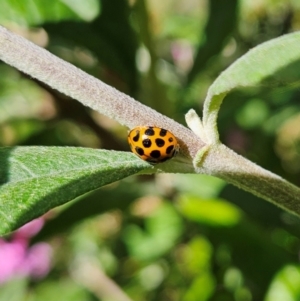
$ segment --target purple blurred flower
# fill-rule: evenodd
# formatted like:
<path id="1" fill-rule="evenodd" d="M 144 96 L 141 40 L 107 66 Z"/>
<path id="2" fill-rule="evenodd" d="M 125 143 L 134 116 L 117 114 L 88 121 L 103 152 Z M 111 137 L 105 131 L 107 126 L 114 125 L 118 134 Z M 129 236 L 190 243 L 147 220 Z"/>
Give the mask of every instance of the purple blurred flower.
<path id="1" fill-rule="evenodd" d="M 50 246 L 46 243 L 37 243 L 27 250 L 27 253 L 22 264 L 23 275 L 24 274 L 30 275 L 33 278 L 37 279 L 42 278 L 48 274 L 50 268 L 52 251 Z"/>
<path id="2" fill-rule="evenodd" d="M 5 282 L 15 277 L 23 277 L 42 278 L 49 272 L 51 263 L 51 246 L 45 243 L 39 243 L 29 246 L 29 242 L 30 238 L 39 232 L 45 222 L 40 218 L 29 223 L 17 230 L 12 236 L 10 241 L 0 238 L 0 284 Z"/>
<path id="3" fill-rule="evenodd" d="M 5 240 L 1 239 L 0 240 L 0 283 L 2 283 L 8 280 L 14 276 L 21 265 L 26 253 L 26 246 L 24 242 L 18 241 L 6 242 Z"/>

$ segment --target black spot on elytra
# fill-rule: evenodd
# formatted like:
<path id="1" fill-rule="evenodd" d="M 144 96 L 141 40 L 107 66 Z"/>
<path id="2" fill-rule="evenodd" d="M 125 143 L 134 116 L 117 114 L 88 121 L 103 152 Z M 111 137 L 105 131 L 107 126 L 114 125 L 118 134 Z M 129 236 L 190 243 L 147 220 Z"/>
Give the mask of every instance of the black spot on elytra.
<path id="1" fill-rule="evenodd" d="M 140 155 L 141 156 L 145 155 L 144 154 L 144 150 L 143 149 L 139 147 L 135 147 L 135 149 L 136 153 Z"/>
<path id="2" fill-rule="evenodd" d="M 166 136 L 167 132 L 167 130 L 163 129 L 161 129 L 159 135 L 162 137 Z"/>
<path id="3" fill-rule="evenodd" d="M 173 138 L 171 136 L 168 140 L 169 142 L 173 142 Z"/>
<path id="4" fill-rule="evenodd" d="M 165 145 L 165 141 L 164 140 L 160 138 L 156 138 L 155 141 L 156 145 L 159 147 L 163 147 Z"/>
<path id="5" fill-rule="evenodd" d="M 150 127 L 145 131 L 145 135 L 149 136 L 153 136 L 155 133 L 153 128 L 151 127 Z"/>
<path id="6" fill-rule="evenodd" d="M 169 156 L 172 152 L 174 148 L 174 146 L 172 145 L 168 147 L 167 146 L 166 152 Z"/>
<path id="7" fill-rule="evenodd" d="M 155 150 L 151 152 L 150 155 L 152 158 L 158 158 L 162 155 L 161 154 L 159 150 Z"/>
<path id="8" fill-rule="evenodd" d="M 140 133 L 138 131 L 134 137 L 133 136 L 133 141 L 136 142 L 138 142 L 140 137 Z"/>
<path id="9" fill-rule="evenodd" d="M 150 139 L 144 139 L 142 142 L 143 146 L 146 148 L 147 148 L 151 147 L 152 143 Z"/>

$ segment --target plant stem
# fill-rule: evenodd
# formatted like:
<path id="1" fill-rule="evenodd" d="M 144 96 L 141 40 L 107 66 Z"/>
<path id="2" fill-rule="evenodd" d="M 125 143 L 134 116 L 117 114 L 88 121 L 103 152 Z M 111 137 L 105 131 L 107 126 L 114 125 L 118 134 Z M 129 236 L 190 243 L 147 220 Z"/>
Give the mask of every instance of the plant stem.
<path id="1" fill-rule="evenodd" d="M 230 183 L 240 188 L 250 192 L 288 211 L 300 216 L 300 188 L 299 188 L 280 177 L 266 170 L 245 158 L 239 155 L 224 145 L 220 143 L 209 148 L 209 150 L 199 164 L 196 170 L 200 173 L 209 174 L 221 178 Z"/>
<path id="2" fill-rule="evenodd" d="M 0 59 L 8 64 L 48 85 L 53 88 L 75 99 L 97 111 L 107 116 L 116 120 L 130 129 L 142 125 L 152 125 L 167 129 L 176 135 L 180 144 L 180 153 L 188 158 L 193 158 L 197 152 L 204 144 L 194 133 L 185 127 L 171 119 L 144 105 L 127 95 L 122 93 L 90 75 L 61 59 L 55 56 L 43 48 L 39 47 L 23 38 L 12 33 L 0 25 Z"/>

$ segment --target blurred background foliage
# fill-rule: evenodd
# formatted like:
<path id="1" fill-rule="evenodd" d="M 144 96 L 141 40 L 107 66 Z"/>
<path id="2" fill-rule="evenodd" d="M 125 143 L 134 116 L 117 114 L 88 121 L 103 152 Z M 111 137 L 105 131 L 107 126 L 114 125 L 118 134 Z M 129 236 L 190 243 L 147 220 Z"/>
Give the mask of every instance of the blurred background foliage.
<path id="1" fill-rule="evenodd" d="M 123 300 L 246 301 L 254 300 L 277 301 L 300 300 L 300 268 L 299 264 L 300 232 L 299 219 L 260 199 L 214 178 L 198 175 L 161 174 L 153 176 L 136 176 L 95 191 L 51 212 L 44 217 L 45 225 L 38 234 L 31 239 L 30 245 L 45 241 L 52 249 L 51 265 L 43 277 L 33 277 L 25 273 L 13 273 L 1 279 L 0 300 L 54 300 L 59 294 L 60 300 Z M 192 107 L 200 114 L 207 89 L 220 72 L 251 48 L 263 42 L 300 28 L 300 2 L 296 0 L 146 0 L 29 0 L 0 0 L 0 24 L 23 36 L 107 83 L 184 124 L 184 114 Z M 45 145 L 79 146 L 129 151 L 126 141 L 127 130 L 116 123 L 0 62 L 0 146 Z M 292 86 L 267 88 L 262 87 L 232 92 L 223 104 L 218 122 L 221 140 L 234 150 L 299 186 L 300 182 L 300 91 Z M 14 238 L 8 237 L 5 241 L 9 244 Z"/>

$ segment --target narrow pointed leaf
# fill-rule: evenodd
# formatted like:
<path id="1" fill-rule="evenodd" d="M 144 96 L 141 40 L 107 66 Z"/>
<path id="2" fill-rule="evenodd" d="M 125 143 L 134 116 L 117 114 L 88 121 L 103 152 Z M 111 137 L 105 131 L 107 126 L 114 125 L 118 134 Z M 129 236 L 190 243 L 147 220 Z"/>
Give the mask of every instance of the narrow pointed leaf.
<path id="1" fill-rule="evenodd" d="M 4 234 L 15 229 L 36 217 L 40 216 L 52 208 L 65 203 L 83 194 L 136 173 L 150 166 L 130 153 L 82 148 L 38 147 L 17 147 L 15 148 L 0 148 L 0 186 L 0 220 L 0 234 Z"/>
<path id="2" fill-rule="evenodd" d="M 236 88 L 243 87 L 253 87 L 262 86 L 275 88 L 276 87 L 291 85 L 294 87 L 300 85 L 300 75 L 299 71 L 300 65 L 300 31 L 282 36 L 262 44 L 254 48 L 239 59 L 221 74 L 215 81 L 210 88 L 204 106 L 203 118 L 204 126 L 217 141 L 218 137 L 216 126 L 217 115 L 221 104 L 225 96 L 231 91 Z"/>

